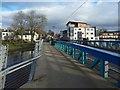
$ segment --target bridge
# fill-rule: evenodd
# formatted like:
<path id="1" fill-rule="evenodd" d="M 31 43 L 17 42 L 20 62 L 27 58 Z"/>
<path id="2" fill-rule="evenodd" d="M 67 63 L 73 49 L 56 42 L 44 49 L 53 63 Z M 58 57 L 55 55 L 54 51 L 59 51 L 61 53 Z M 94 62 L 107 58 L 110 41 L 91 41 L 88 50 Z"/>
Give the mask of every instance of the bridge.
<path id="1" fill-rule="evenodd" d="M 2 83 L 2 88 L 111 88 L 118 89 L 120 82 L 120 70 L 119 72 L 120 64 L 120 54 L 118 53 L 100 49 L 98 48 L 91 47 L 86 45 L 82 45 L 75 42 L 67 42 L 60 41 L 56 42 L 54 46 L 53 46 L 48 43 L 44 42 L 42 46 L 42 42 L 37 42 L 36 46 L 34 54 L 35 54 L 34 58 L 31 59 L 16 65 L 15 66 L 7 67 L 1 70 L 0 75 L 2 77 L 4 84 Z M 17 78 L 11 76 L 15 74 Z"/>

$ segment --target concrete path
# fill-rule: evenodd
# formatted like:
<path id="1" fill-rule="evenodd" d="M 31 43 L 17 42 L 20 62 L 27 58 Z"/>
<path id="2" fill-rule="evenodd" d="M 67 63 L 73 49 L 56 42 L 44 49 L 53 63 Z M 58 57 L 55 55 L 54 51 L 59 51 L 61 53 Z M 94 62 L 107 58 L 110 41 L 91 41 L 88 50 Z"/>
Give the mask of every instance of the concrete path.
<path id="1" fill-rule="evenodd" d="M 96 74 L 91 70 L 87 68 L 83 65 L 82 65 L 75 60 L 70 57 L 70 56 L 60 52 L 57 49 L 56 50 L 54 46 L 50 46 L 50 45 L 46 43 L 46 45 L 44 42 L 43 54 L 39 60 L 38 59 L 37 66 L 35 76 L 33 81 L 22 86 L 21 88 L 114 88 L 114 86 L 108 82 L 108 81 Z"/>

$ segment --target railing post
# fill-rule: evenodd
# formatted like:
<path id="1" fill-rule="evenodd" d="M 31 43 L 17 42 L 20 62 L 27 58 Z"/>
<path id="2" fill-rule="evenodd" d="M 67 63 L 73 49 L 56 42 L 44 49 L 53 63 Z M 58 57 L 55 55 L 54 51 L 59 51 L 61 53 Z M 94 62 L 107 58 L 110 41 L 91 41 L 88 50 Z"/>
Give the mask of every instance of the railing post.
<path id="1" fill-rule="evenodd" d="M 29 77 L 29 82 L 31 82 L 33 78 L 35 69 L 35 61 L 33 61 L 31 65 L 31 69 Z M 39 46 L 39 42 L 36 42 L 35 45 L 34 51 L 34 55 L 32 56 L 36 57 L 38 54 L 38 52 L 39 48 L 38 50 Z"/>
<path id="2" fill-rule="evenodd" d="M 100 75 L 105 78 L 108 78 L 108 61 L 100 60 Z"/>
<path id="3" fill-rule="evenodd" d="M 115 45 L 115 50 L 119 49 L 119 46 L 116 42 Z"/>
<path id="4" fill-rule="evenodd" d="M 58 43 L 55 43 L 55 45 L 58 49 Z"/>
<path id="5" fill-rule="evenodd" d="M 96 42 L 92 42 L 94 43 L 94 47 L 96 47 Z"/>
<path id="6" fill-rule="evenodd" d="M 82 52 L 82 64 L 86 64 L 86 52 Z"/>
<path id="7" fill-rule="evenodd" d="M 31 69 L 29 77 L 29 82 L 31 82 L 34 76 L 36 63 L 34 60 L 31 65 Z"/>
<path id="8" fill-rule="evenodd" d="M 110 42 L 106 42 L 106 47 L 108 50 L 108 43 Z"/>
<path id="9" fill-rule="evenodd" d="M 39 41 L 35 43 L 34 58 L 35 57 L 39 56 L 40 53 L 41 55 L 41 51 L 42 41 Z M 32 81 L 33 78 L 35 73 L 36 65 L 36 60 L 34 60 L 31 65 L 31 69 L 29 77 L 29 81 Z"/>
<path id="10" fill-rule="evenodd" d="M 76 51 L 75 48 L 72 48 L 73 54 L 72 52 L 72 56 L 74 59 L 76 55 Z"/>
<path id="11" fill-rule="evenodd" d="M 67 50 L 67 48 L 65 44 L 64 47 L 65 53 Z"/>
<path id="12" fill-rule="evenodd" d="M 99 43 L 99 47 L 102 47 L 102 45 L 100 41 Z"/>
<path id="13" fill-rule="evenodd" d="M 6 46 L 1 45 L 0 48 L 0 71 L 1 71 L 5 68 L 7 67 L 7 63 L 8 51 L 8 45 Z M 3 89 L 5 84 L 6 77 L 6 73 L 6 72 L 2 74 L 4 75 L 0 75 L 0 89 Z"/>
<path id="14" fill-rule="evenodd" d="M 63 45 L 63 53 L 65 51 L 64 44 Z"/>
<path id="15" fill-rule="evenodd" d="M 60 50 L 62 50 L 62 44 L 60 44 Z"/>
<path id="16" fill-rule="evenodd" d="M 69 46 L 67 46 L 67 54 L 69 54 Z"/>
<path id="17" fill-rule="evenodd" d="M 64 52 L 66 52 L 66 45 L 64 45 Z"/>
<path id="18" fill-rule="evenodd" d="M 61 51 L 61 44 L 59 44 L 59 48 Z"/>
<path id="19" fill-rule="evenodd" d="M 63 45 L 61 43 L 61 52 L 63 49 Z"/>
<path id="20" fill-rule="evenodd" d="M 70 49 L 69 54 L 70 55 L 72 56 L 72 51 L 73 53 L 72 48 L 73 47 L 69 47 L 69 51 Z"/>

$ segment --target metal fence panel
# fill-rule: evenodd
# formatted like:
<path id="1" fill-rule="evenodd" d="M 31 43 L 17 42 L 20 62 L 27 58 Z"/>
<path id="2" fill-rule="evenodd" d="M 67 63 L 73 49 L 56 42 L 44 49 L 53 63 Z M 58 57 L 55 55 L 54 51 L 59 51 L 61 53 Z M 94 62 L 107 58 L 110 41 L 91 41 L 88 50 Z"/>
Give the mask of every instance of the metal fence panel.
<path id="1" fill-rule="evenodd" d="M 12 66 L 10 67 L 6 67 L 7 65 L 8 48 L 8 47 L 1 45 L 0 48 L 0 66 L 1 64 L 0 69 L 0 89 L 7 88 L 16 88 L 16 89 L 18 88 L 29 81 L 33 81 L 31 80 L 33 79 L 36 67 L 36 62 L 38 61 L 36 61 L 41 55 L 41 49 L 43 48 L 41 48 L 43 40 L 38 40 L 36 43 L 34 51 L 34 55 L 33 55 L 34 57 L 30 59 L 20 63 Z"/>
<path id="2" fill-rule="evenodd" d="M 28 82 L 29 78 L 30 71 L 31 69 L 31 65 L 29 65 L 16 71 L 7 75 L 6 77 L 5 88 L 18 88 L 24 84 Z"/>
<path id="3" fill-rule="evenodd" d="M 0 45 L 0 71 L 1 71 L 6 68 L 7 64 L 7 60 L 8 52 L 8 45 L 6 46 Z M 6 76 L 4 76 L 0 75 L 0 89 L 4 88 L 5 80 Z"/>

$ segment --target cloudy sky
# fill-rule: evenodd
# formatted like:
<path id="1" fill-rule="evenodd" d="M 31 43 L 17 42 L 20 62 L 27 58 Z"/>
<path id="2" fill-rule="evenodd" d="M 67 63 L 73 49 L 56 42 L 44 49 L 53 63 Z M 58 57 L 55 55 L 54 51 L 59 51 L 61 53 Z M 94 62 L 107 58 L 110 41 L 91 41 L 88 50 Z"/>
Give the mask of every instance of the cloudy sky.
<path id="1" fill-rule="evenodd" d="M 118 30 L 118 1 L 120 0 L 89 0 L 80 8 L 72 15 L 71 14 L 87 0 L 43 0 L 35 0 L 31 1 L 23 0 L 18 0 L 15 2 L 16 0 L 3 0 L 1 6 L 3 8 L 0 8 L 0 27 L 5 28 L 9 27 L 11 25 L 12 19 L 15 13 L 16 13 L 21 10 L 25 12 L 27 12 L 31 10 L 35 10 L 38 14 L 43 14 L 47 17 L 48 21 L 46 28 L 46 31 L 51 30 L 55 31 L 53 32 L 58 32 L 62 30 L 66 29 L 66 23 L 69 21 L 78 21 L 85 22 L 92 25 L 92 26 L 96 26 L 99 28 L 106 28 L 109 30 Z"/>

